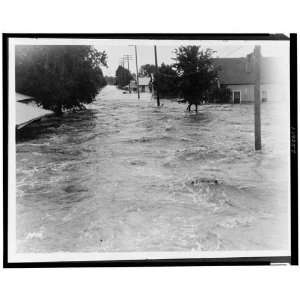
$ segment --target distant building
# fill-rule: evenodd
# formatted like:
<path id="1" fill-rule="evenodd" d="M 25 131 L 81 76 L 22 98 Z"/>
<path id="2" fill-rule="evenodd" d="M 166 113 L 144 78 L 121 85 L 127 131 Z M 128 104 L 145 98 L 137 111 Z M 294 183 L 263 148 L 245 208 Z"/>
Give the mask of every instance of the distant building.
<path id="1" fill-rule="evenodd" d="M 140 78 L 139 79 L 139 84 L 140 92 L 150 92 L 151 90 L 150 91 L 151 78 L 149 77 L 142 77 Z"/>
<path id="2" fill-rule="evenodd" d="M 139 91 L 142 92 L 151 92 L 151 78 L 149 77 L 140 77 L 139 80 Z M 137 84 L 136 80 L 131 80 L 129 85 L 131 90 L 136 91 L 137 89 Z"/>
<path id="3" fill-rule="evenodd" d="M 226 86 L 232 90 L 232 103 L 245 103 L 254 101 L 254 96 L 255 74 L 253 68 L 253 59 L 251 55 L 246 56 L 248 57 L 236 58 L 218 58 L 214 59 L 214 64 L 222 69 L 219 72 L 219 82 L 221 86 Z M 278 58 L 262 57 L 261 62 L 261 100 L 266 101 L 270 99 L 277 100 L 282 97 L 284 88 L 285 88 L 284 83 L 288 78 L 287 68 Z"/>

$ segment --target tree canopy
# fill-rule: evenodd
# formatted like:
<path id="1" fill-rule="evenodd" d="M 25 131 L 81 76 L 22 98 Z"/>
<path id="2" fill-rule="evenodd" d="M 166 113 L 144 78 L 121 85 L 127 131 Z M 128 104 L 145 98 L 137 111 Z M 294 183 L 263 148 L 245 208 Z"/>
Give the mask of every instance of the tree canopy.
<path id="1" fill-rule="evenodd" d="M 17 45 L 16 50 L 16 91 L 22 93 L 32 96 L 45 108 L 60 113 L 64 110 L 77 108 L 82 108 L 84 104 L 91 103 L 101 88 L 106 85 L 101 66 L 107 66 L 106 62 L 107 56 L 105 52 L 100 52 L 90 46 L 76 45 Z"/>
<path id="2" fill-rule="evenodd" d="M 155 65 L 151 64 L 145 64 L 140 67 L 140 71 L 139 72 L 140 76 L 145 77 L 149 77 L 154 74 L 156 73 L 156 69 Z"/>
<path id="3" fill-rule="evenodd" d="M 178 78 L 178 88 L 183 98 L 191 103 L 199 103 L 201 99 L 216 82 L 218 71 L 214 66 L 212 61 L 212 57 L 213 51 L 210 49 L 201 50 L 199 46 L 182 46 L 175 50 L 175 62 L 174 67 L 176 71 Z"/>
<path id="4" fill-rule="evenodd" d="M 160 67 L 158 68 L 158 72 L 154 74 L 154 78 L 153 85 L 155 90 L 159 89 L 159 94 L 163 97 L 173 97 L 178 95 L 178 77 L 176 72 L 172 66 L 162 63 Z"/>
<path id="5" fill-rule="evenodd" d="M 210 49 L 203 50 L 198 46 L 183 46 L 174 50 L 175 56 L 175 63 L 170 65 L 162 64 L 156 72 L 155 65 L 146 64 L 141 67 L 141 74 L 154 74 L 154 80 L 153 85 L 155 90 L 159 89 L 159 94 L 164 97 L 183 97 L 187 102 L 198 104 L 202 100 L 206 100 L 211 97 L 214 100 L 221 102 L 226 102 L 230 94 L 230 90 L 220 90 L 217 86 L 217 78 L 219 69 L 213 64 L 212 55 L 214 52 Z"/>

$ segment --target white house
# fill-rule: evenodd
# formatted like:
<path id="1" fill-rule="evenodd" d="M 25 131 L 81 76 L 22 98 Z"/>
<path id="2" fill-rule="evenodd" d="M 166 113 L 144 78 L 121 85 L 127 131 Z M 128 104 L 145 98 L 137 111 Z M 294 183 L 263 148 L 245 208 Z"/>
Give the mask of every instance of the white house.
<path id="1" fill-rule="evenodd" d="M 142 77 L 140 78 L 139 79 L 139 86 L 140 92 L 151 92 L 150 88 L 151 82 L 151 78 L 149 77 Z"/>
<path id="2" fill-rule="evenodd" d="M 245 103 L 254 101 L 255 74 L 253 68 L 252 56 L 247 57 L 235 58 L 218 58 L 214 59 L 214 64 L 220 68 L 219 75 L 220 84 L 231 89 L 232 93 L 232 103 Z M 261 62 L 261 100 L 266 101 L 270 100 L 274 101 L 282 99 L 286 91 L 288 76 L 288 67 L 281 62 L 280 59 L 269 57 L 262 57 Z"/>
<path id="3" fill-rule="evenodd" d="M 151 92 L 151 78 L 149 77 L 139 77 L 139 91 L 142 92 Z M 130 84 L 129 85 L 131 90 L 136 91 L 137 89 L 137 84 L 136 80 L 131 80 Z"/>

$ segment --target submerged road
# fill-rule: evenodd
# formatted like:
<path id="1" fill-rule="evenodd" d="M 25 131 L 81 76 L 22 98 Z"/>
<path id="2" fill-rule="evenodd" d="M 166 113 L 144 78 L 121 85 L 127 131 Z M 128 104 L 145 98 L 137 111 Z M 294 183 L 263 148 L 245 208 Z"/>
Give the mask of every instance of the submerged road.
<path id="1" fill-rule="evenodd" d="M 135 94 L 123 94 L 113 86 L 107 86 L 101 91 L 96 100 L 86 111 L 66 114 L 62 117 L 51 116 L 45 121 L 31 125 L 17 137 L 17 252 L 45 252 L 68 251 L 74 252 L 149 251 L 232 250 L 284 250 L 289 248 L 288 217 L 289 177 L 288 128 L 282 125 L 287 115 L 275 105 L 266 102 L 262 106 L 262 133 L 263 151 L 256 153 L 253 149 L 253 105 L 202 105 L 198 114 L 185 112 L 185 106 L 168 100 L 162 100 L 163 107 L 158 108 L 148 94 L 143 94 L 139 101 Z"/>

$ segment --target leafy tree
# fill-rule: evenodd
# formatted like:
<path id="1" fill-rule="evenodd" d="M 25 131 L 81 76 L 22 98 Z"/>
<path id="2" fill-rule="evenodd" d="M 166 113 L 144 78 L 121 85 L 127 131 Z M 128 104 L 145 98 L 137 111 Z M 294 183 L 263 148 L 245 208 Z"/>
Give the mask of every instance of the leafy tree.
<path id="1" fill-rule="evenodd" d="M 128 85 L 133 78 L 129 70 L 121 66 L 120 65 L 116 71 L 116 83 L 119 88 L 120 86 L 120 88 L 125 86 Z"/>
<path id="2" fill-rule="evenodd" d="M 140 67 L 140 71 L 139 72 L 140 76 L 145 77 L 149 77 L 152 75 L 150 74 L 154 74 L 156 73 L 156 69 L 155 65 L 151 64 L 145 64 Z"/>
<path id="3" fill-rule="evenodd" d="M 190 110 L 190 105 L 195 104 L 197 110 L 197 105 L 200 104 L 201 98 L 205 96 L 209 89 L 215 84 L 217 77 L 217 70 L 214 66 L 212 61 L 212 57 L 213 51 L 210 49 L 201 50 L 199 46 L 182 46 L 175 50 L 175 62 L 174 66 L 176 70 L 178 77 L 178 88 L 180 93 L 189 104 L 189 108 Z"/>
<path id="4" fill-rule="evenodd" d="M 171 65 L 167 65 L 163 63 L 158 69 L 158 71 L 154 76 L 153 86 L 155 90 L 159 89 L 159 94 L 163 97 L 174 97 L 178 95 L 178 77 L 176 72 Z"/>
<path id="5" fill-rule="evenodd" d="M 27 94 L 36 98 L 39 104 L 46 108 L 54 111 L 59 114 L 64 110 L 73 109 L 79 109 L 83 108 L 83 104 L 91 103 L 99 91 L 106 83 L 100 66 L 107 66 L 106 62 L 107 56 L 105 52 L 100 52 L 91 46 L 75 45 L 18 45 L 16 48 L 16 91 L 22 93 Z"/>

